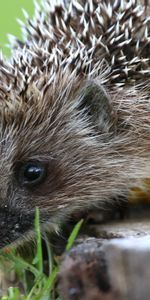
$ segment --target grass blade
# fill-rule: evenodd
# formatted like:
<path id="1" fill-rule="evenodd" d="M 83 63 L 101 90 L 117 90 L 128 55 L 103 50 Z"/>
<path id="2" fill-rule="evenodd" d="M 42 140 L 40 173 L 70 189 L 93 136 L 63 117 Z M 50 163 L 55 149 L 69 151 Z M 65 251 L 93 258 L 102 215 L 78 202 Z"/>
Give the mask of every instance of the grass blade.
<path id="1" fill-rule="evenodd" d="M 66 251 L 71 250 L 69 249 L 73 246 L 75 239 L 76 239 L 82 225 L 84 220 L 82 218 L 75 226 L 73 230 L 68 239 L 68 241 L 66 247 Z"/>

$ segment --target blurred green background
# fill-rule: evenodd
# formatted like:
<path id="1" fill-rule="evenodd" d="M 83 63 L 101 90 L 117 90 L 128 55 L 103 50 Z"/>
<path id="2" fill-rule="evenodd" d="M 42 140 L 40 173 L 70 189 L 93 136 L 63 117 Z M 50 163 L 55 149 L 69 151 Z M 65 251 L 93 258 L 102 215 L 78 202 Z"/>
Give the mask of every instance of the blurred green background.
<path id="1" fill-rule="evenodd" d="M 10 52 L 8 48 L 4 45 L 8 44 L 7 33 L 9 33 L 18 37 L 21 37 L 21 33 L 19 25 L 16 20 L 18 18 L 24 20 L 22 9 L 23 8 L 28 12 L 30 16 L 32 16 L 34 8 L 33 1 L 31 0 L 0 0 L 0 49 L 2 49 L 4 54 L 8 56 Z"/>

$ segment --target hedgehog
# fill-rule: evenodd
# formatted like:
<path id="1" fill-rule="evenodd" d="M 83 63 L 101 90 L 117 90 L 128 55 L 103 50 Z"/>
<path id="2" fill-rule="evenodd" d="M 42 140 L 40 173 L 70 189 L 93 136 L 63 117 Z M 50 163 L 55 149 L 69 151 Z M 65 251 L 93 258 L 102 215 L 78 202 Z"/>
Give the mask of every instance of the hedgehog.
<path id="1" fill-rule="evenodd" d="M 148 182 L 150 175 L 150 84 L 150 21 L 148 4 L 135 0 L 42 0 L 40 4 L 35 3 L 35 12 L 32 20 L 25 11 L 25 22 L 20 22 L 22 30 L 22 41 L 10 36 L 11 58 L 6 60 L 1 54 L 0 63 L 0 235 L 0 247 L 4 247 L 9 244 L 18 243 L 32 238 L 34 234 L 33 228 L 35 207 L 39 206 L 42 232 L 58 231 L 64 221 L 72 214 L 87 210 L 91 208 L 102 210 L 104 206 L 111 203 L 115 206 L 118 201 L 122 203 L 128 201 L 131 191 L 144 188 L 144 182 Z"/>

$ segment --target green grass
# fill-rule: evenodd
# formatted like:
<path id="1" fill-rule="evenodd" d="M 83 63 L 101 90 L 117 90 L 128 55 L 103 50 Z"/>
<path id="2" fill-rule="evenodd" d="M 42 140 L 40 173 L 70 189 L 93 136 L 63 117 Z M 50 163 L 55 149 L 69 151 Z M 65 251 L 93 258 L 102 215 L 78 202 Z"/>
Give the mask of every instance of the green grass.
<path id="1" fill-rule="evenodd" d="M 57 290 L 56 281 L 57 283 L 57 276 L 59 271 L 59 267 L 58 263 L 54 260 L 50 246 L 48 241 L 46 241 L 47 252 L 48 254 L 48 259 L 49 275 L 46 275 L 44 272 L 42 248 L 42 241 L 40 227 L 40 220 L 39 211 L 40 210 L 36 209 L 35 220 L 36 247 L 36 251 L 35 255 L 33 259 L 30 263 L 15 253 L 15 249 L 14 251 L 6 251 L 5 252 L 1 250 L 0 255 L 0 261 L 2 266 L 4 266 L 9 262 L 11 266 L 11 270 L 15 271 L 17 275 L 19 280 L 22 284 L 23 288 L 23 292 L 20 291 L 18 287 L 9 287 L 7 293 L 0 298 L 2 300 L 37 300 L 61 300 Z M 66 247 L 66 252 L 72 247 L 82 225 L 83 221 L 82 219 L 81 221 L 77 223 L 72 232 L 68 240 Z"/>

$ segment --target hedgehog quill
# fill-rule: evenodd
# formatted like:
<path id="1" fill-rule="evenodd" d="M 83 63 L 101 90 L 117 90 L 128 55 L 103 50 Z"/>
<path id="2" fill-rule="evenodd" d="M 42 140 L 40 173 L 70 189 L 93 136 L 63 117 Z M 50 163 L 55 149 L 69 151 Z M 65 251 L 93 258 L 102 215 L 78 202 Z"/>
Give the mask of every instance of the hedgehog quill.
<path id="1" fill-rule="evenodd" d="M 145 179 L 150 177 L 150 19 L 148 15 L 148 6 L 135 0 L 118 0 L 114 1 L 100 0 L 60 0 L 50 1 L 42 0 L 41 5 L 35 4 L 35 14 L 32 21 L 25 11 L 26 22 L 21 24 L 23 35 L 23 42 L 10 36 L 10 46 L 12 50 L 11 59 L 8 61 L 1 56 L 0 63 L 0 232 L 0 247 L 29 237 L 32 233 L 35 206 L 39 206 L 43 228 L 50 231 L 56 230 L 59 226 L 71 213 L 94 207 L 103 208 L 104 203 L 113 202 L 123 199 L 128 199 L 128 193 L 132 187 L 140 186 Z"/>

